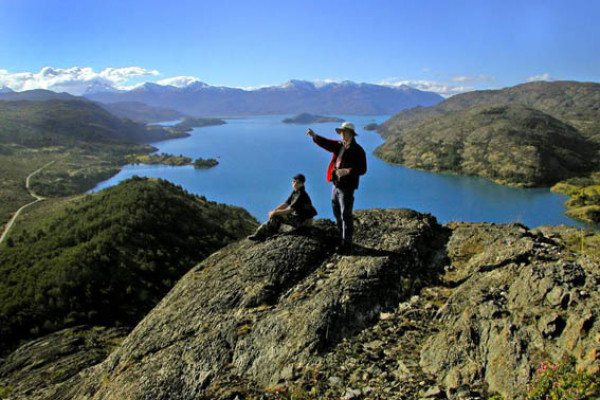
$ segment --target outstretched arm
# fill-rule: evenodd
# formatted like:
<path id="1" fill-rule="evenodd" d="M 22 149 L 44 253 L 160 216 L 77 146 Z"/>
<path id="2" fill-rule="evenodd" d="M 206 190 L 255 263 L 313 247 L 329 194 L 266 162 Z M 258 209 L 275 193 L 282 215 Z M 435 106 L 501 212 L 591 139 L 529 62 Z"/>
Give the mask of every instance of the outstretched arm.
<path id="1" fill-rule="evenodd" d="M 333 153 L 337 153 L 342 145 L 340 141 L 331 140 L 320 136 L 310 129 L 308 129 L 306 133 L 307 135 L 311 136 L 314 142 L 321 147 L 326 150 Z"/>

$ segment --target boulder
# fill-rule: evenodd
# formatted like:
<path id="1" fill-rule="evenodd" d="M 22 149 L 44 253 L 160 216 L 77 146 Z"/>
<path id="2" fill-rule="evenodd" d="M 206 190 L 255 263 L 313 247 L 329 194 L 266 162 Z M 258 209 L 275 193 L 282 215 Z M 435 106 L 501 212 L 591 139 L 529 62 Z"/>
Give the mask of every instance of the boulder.
<path id="1" fill-rule="evenodd" d="M 560 244 L 540 233 L 534 233 L 520 225 L 488 225 L 483 229 L 475 224 L 460 224 L 454 227 L 453 234 L 448 244 L 448 250 L 457 268 L 453 275 L 460 283 L 438 314 L 439 331 L 430 337 L 422 349 L 420 363 L 425 372 L 437 377 L 452 398 L 461 388 L 478 382 L 491 393 L 499 393 L 510 399 L 522 395 L 541 361 L 558 362 L 565 355 L 572 355 L 579 361 L 579 367 L 597 368 L 598 360 L 583 357 L 600 349 L 597 337 L 600 330 L 597 323 L 600 295 L 597 290 L 600 279 L 598 260 L 569 254 Z"/>

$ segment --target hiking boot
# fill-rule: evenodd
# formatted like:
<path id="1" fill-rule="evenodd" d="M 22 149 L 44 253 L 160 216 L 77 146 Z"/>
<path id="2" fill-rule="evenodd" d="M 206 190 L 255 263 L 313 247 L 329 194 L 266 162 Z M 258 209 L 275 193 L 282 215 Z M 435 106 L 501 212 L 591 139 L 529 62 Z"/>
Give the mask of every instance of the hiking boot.
<path id="1" fill-rule="evenodd" d="M 353 248 L 352 244 L 347 243 L 343 243 L 336 247 L 336 252 L 340 254 L 341 255 L 351 255 L 353 252 Z"/>
<path id="2" fill-rule="evenodd" d="M 252 241 L 263 241 L 265 238 L 261 235 L 253 234 L 247 237 L 247 238 Z"/>

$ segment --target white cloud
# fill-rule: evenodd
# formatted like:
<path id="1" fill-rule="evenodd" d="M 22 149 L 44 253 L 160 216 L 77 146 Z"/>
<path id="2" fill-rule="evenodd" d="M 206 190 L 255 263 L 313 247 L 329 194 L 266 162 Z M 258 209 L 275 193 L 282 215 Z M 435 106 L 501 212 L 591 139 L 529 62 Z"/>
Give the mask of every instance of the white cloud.
<path id="1" fill-rule="evenodd" d="M 542 81 L 551 81 L 555 79 L 551 78 L 549 73 L 543 73 L 543 74 L 532 76 L 527 78 L 526 80 L 527 82 Z"/>
<path id="2" fill-rule="evenodd" d="M 496 82 L 497 78 L 495 76 L 487 75 L 479 75 L 475 76 L 457 76 L 452 78 L 453 82 L 470 83 L 477 83 Z"/>
<path id="3" fill-rule="evenodd" d="M 161 74 L 156 70 L 148 70 L 144 68 L 132 66 L 133 67 L 113 68 L 107 68 L 102 71 L 98 74 L 102 77 L 108 79 L 108 80 L 117 84 L 121 84 L 125 83 L 131 79 L 142 76 L 157 76 Z"/>
<path id="4" fill-rule="evenodd" d="M 45 67 L 36 73 L 26 72 L 10 73 L 5 70 L 0 70 L 0 86 L 6 86 L 16 91 L 20 91 L 38 89 L 45 89 L 60 92 L 66 92 L 76 95 L 81 95 L 90 87 L 96 87 L 117 88 L 126 83 L 131 79 L 144 76 L 154 76 L 159 75 L 158 71 L 139 67 L 107 68 L 99 72 L 95 72 L 92 68 L 88 67 L 54 68 L 50 67 Z"/>
<path id="5" fill-rule="evenodd" d="M 155 82 L 156 84 L 166 86 L 172 86 L 180 88 L 188 86 L 195 83 L 202 83 L 198 78 L 190 76 L 179 76 L 165 79 Z"/>
<path id="6" fill-rule="evenodd" d="M 377 83 L 377 84 L 398 87 L 404 85 L 415 88 L 419 90 L 435 92 L 446 98 L 458 94 L 475 90 L 475 87 L 463 86 L 455 86 L 447 83 L 427 80 L 400 80 L 396 78 L 390 78 Z"/>

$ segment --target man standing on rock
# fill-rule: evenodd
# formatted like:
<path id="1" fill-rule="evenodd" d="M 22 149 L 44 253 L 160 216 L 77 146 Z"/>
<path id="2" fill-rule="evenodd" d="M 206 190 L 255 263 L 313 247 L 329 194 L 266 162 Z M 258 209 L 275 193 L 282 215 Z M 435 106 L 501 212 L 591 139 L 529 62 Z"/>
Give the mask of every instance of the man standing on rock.
<path id="1" fill-rule="evenodd" d="M 327 170 L 327 181 L 333 183 L 332 198 L 332 208 L 341 236 L 341 241 L 339 250 L 343 253 L 352 253 L 353 217 L 354 191 L 359 187 L 359 177 L 366 173 L 367 168 L 365 152 L 355 139 L 357 135 L 354 125 L 349 122 L 345 122 L 335 131 L 341 135 L 341 141 L 327 139 L 318 135 L 309 128 L 306 132 L 317 145 L 333 154 Z"/>

